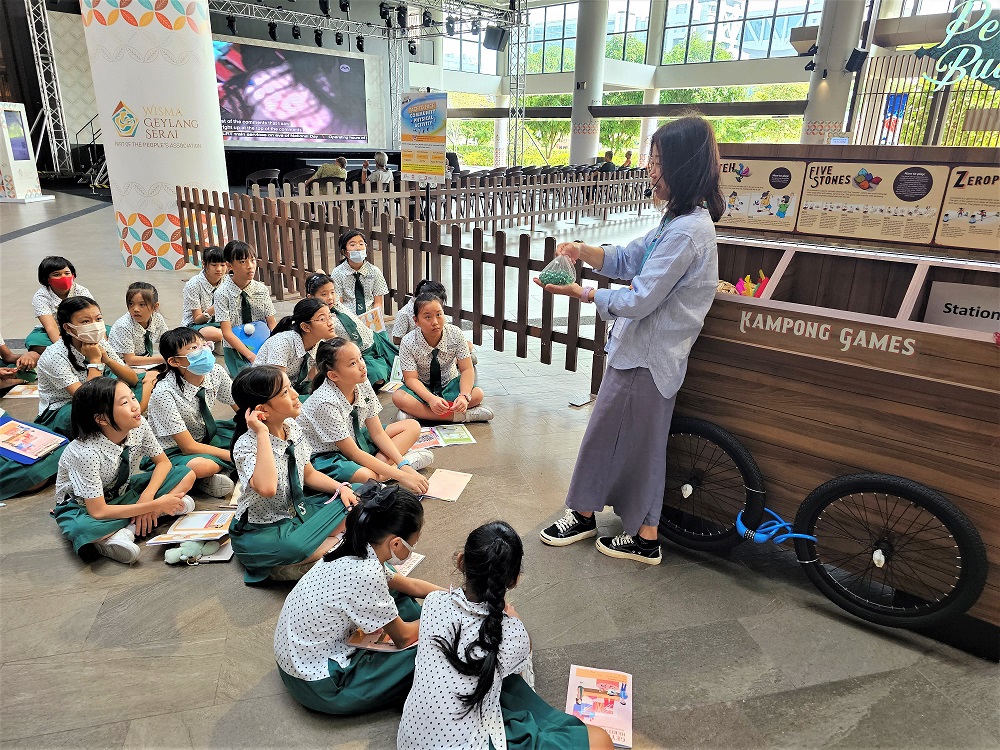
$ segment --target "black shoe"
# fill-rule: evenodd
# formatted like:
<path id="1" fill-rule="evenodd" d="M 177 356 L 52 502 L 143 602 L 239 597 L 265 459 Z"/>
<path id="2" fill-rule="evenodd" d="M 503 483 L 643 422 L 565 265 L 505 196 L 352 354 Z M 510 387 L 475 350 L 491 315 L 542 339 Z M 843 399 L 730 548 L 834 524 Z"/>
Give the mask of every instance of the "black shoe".
<path id="1" fill-rule="evenodd" d="M 652 565 L 659 565 L 662 559 L 659 541 L 649 541 L 623 533 L 615 537 L 600 537 L 596 543 L 598 551 L 610 557 L 632 560 Z"/>
<path id="2" fill-rule="evenodd" d="M 540 532 L 541 542 L 551 546 L 566 546 L 583 539 L 594 537 L 597 533 L 596 520 L 593 515 L 588 518 L 572 510 L 567 510 L 564 516 L 555 523 Z"/>

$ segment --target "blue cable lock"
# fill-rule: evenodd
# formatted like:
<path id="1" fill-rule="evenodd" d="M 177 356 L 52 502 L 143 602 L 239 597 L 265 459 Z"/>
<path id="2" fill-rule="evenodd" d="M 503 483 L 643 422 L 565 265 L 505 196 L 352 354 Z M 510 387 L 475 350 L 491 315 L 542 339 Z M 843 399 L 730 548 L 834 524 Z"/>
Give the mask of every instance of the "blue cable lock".
<path id="1" fill-rule="evenodd" d="M 754 530 L 748 529 L 742 520 L 743 510 L 739 512 L 736 519 L 736 527 L 738 532 L 743 539 L 759 544 L 763 544 L 770 541 L 776 544 L 780 544 L 790 539 L 802 539 L 817 542 L 816 537 L 809 535 L 793 533 L 792 524 L 787 522 L 777 514 L 766 507 L 763 512 L 771 517 L 771 520 L 764 521 Z"/>

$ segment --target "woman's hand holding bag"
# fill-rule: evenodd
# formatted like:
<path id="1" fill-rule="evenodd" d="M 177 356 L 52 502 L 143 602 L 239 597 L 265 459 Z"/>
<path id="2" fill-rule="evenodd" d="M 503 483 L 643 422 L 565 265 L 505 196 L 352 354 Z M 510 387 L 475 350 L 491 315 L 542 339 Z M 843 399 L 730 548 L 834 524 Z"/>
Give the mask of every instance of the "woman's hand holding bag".
<path id="1" fill-rule="evenodd" d="M 562 243 L 557 246 L 555 258 L 542 270 L 539 277 L 534 279 L 535 283 L 549 293 L 579 297 L 582 291 L 582 287 L 576 283 L 576 272 L 575 263 L 579 258 L 579 243 Z"/>

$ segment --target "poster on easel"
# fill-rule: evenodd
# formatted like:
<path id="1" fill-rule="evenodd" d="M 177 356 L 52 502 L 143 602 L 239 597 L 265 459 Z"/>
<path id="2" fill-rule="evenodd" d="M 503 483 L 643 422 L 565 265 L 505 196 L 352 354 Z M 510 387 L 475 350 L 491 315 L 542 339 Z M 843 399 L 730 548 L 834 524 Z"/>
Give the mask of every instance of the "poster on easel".
<path id="1" fill-rule="evenodd" d="M 916 244 L 931 244 L 948 177 L 949 167 L 944 165 L 918 165 L 848 162 L 810 162 L 807 166 L 797 226 L 798 232 L 845 238 L 878 240 L 883 239 Z"/>
<path id="2" fill-rule="evenodd" d="M 727 209 L 717 223 L 720 226 L 762 229 L 790 232 L 794 230 L 806 166 L 806 162 L 741 159 L 725 159 L 721 161 L 720 182 Z"/>
<path id="3" fill-rule="evenodd" d="M 435 185 L 445 183 L 446 170 L 447 93 L 408 92 L 403 94 L 401 100 L 401 136 L 400 175 L 402 180 Z"/>
<path id="4" fill-rule="evenodd" d="M 43 195 L 40 187 L 33 149 L 30 139 L 24 104 L 9 102 L 0 102 L 0 171 L 0 202 L 10 202 L 23 203 L 55 200 L 53 195 Z"/>
<path id="5" fill-rule="evenodd" d="M 967 166 L 953 166 L 949 179 L 935 237 L 935 244 L 971 249 L 996 251 L 1000 250 L 1000 166 Z"/>

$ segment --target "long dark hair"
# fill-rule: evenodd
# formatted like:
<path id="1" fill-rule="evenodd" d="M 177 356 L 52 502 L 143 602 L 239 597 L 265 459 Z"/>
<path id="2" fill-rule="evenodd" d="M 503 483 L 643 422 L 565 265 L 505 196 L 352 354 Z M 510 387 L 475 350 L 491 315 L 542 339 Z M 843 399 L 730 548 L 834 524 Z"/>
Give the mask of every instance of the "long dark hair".
<path id="1" fill-rule="evenodd" d="M 327 377 L 329 371 L 335 369 L 337 358 L 341 349 L 351 341 L 340 337 L 335 338 L 322 342 L 317 349 L 316 360 L 316 375 L 312 383 L 312 391 L 314 392 L 322 386 Z"/>
<path id="2" fill-rule="evenodd" d="M 479 636 L 460 653 L 461 627 L 456 628 L 450 641 L 442 636 L 435 636 L 433 640 L 452 666 L 462 675 L 477 677 L 477 686 L 471 694 L 459 697 L 466 709 L 463 716 L 467 716 L 474 708 L 480 708 L 496 677 L 499 650 L 503 635 L 502 628 L 506 593 L 516 582 L 521 572 L 523 545 L 513 528 L 505 521 L 493 521 L 479 527 L 470 533 L 464 548 L 465 589 L 486 606 L 487 614 L 480 628 Z"/>
<path id="3" fill-rule="evenodd" d="M 90 297 L 78 296 L 76 297 L 68 297 L 61 302 L 57 308 L 55 317 L 58 329 L 65 343 L 72 336 L 65 330 L 65 326 L 71 324 L 72 315 L 90 307 L 96 307 L 100 310 L 98 303 Z M 68 359 L 72 367 L 79 372 L 87 372 L 86 362 L 78 362 L 76 353 L 72 345 L 66 343 Z"/>
<path id="4" fill-rule="evenodd" d="M 179 351 L 185 347 L 203 338 L 199 333 L 189 327 L 178 327 L 162 334 L 159 345 L 160 353 L 165 361 L 156 368 L 160 376 L 154 388 L 162 382 L 167 374 L 173 374 L 179 388 L 183 388 L 184 380 L 183 372 L 178 368 L 170 364 L 168 359 L 180 356 Z"/>
<path id="5" fill-rule="evenodd" d="M 368 545 L 375 545 L 391 537 L 409 538 L 422 529 L 425 510 L 416 495 L 397 485 L 384 485 L 373 480 L 365 483 L 357 493 L 359 501 L 348 514 L 342 543 L 323 557 L 326 562 L 349 556 L 366 559 Z"/>
<path id="6" fill-rule="evenodd" d="M 301 324 L 310 322 L 319 309 L 328 305 L 317 298 L 304 298 L 294 305 L 292 314 L 284 317 L 280 320 L 270 334 L 271 337 L 281 332 L 293 331 L 302 336 Z"/>
<path id="7" fill-rule="evenodd" d="M 341 234 L 338 240 L 338 247 L 342 255 L 346 256 L 347 252 L 347 245 L 349 241 L 355 237 L 360 236 L 364 239 L 364 233 L 356 229 L 348 229 Z"/>
<path id="8" fill-rule="evenodd" d="M 246 409 L 252 410 L 257 406 L 265 403 L 275 397 L 281 390 L 285 373 L 281 368 L 273 365 L 262 365 L 243 369 L 232 382 L 232 397 L 238 408 L 234 417 L 235 428 L 230 448 L 231 453 L 239 437 L 248 431 L 246 419 Z"/>
<path id="9" fill-rule="evenodd" d="M 104 416 L 115 430 L 119 429 L 113 417 L 115 402 L 115 393 L 119 380 L 108 377 L 99 377 L 85 382 L 73 393 L 71 411 L 71 435 L 74 440 L 85 438 L 100 432 L 100 426 L 96 420 L 98 416 Z"/>
<path id="10" fill-rule="evenodd" d="M 710 123 L 703 118 L 694 116 L 676 119 L 658 128 L 652 136 L 652 141 L 658 148 L 662 178 L 669 189 L 668 210 L 676 216 L 681 216 L 689 213 L 704 202 L 715 222 L 725 213 L 726 203 L 721 193 L 719 155 L 714 132 Z"/>

